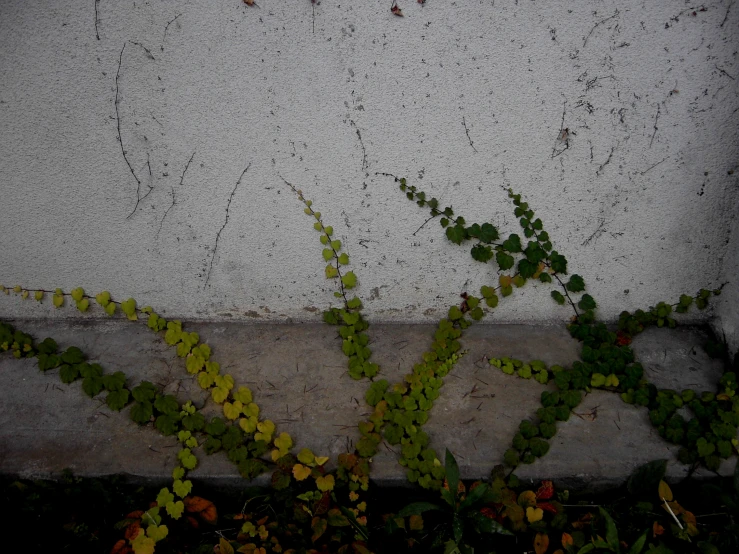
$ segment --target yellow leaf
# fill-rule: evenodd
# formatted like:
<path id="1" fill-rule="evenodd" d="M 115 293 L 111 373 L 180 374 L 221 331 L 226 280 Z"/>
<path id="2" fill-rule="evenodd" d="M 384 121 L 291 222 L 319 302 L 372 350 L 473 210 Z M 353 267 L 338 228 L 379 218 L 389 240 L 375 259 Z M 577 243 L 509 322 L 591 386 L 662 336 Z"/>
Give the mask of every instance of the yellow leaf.
<path id="1" fill-rule="evenodd" d="M 320 491 L 324 492 L 329 491 L 334 489 L 335 481 L 333 475 L 327 475 L 321 476 L 316 478 L 317 487 Z"/>
<path id="2" fill-rule="evenodd" d="M 605 385 L 607 387 L 611 386 L 612 387 L 616 387 L 620 384 L 619 383 L 618 377 L 614 374 L 609 374 L 611 375 L 606 376 Z"/>
<path id="3" fill-rule="evenodd" d="M 321 466 L 325 464 L 329 459 L 328 457 L 315 457 L 315 461 L 316 465 Z"/>
<path id="4" fill-rule="evenodd" d="M 250 417 L 246 418 L 240 418 L 239 425 L 242 430 L 247 433 L 253 433 L 257 428 L 257 421 L 256 417 Z"/>
<path id="5" fill-rule="evenodd" d="M 242 403 L 238 401 L 233 402 L 235 403 L 225 402 L 223 406 L 224 415 L 230 420 L 236 420 L 239 416 L 243 407 Z"/>
<path id="6" fill-rule="evenodd" d="M 537 502 L 536 495 L 533 491 L 529 490 L 524 491 L 519 495 L 517 503 L 523 507 L 535 507 Z"/>
<path id="7" fill-rule="evenodd" d="M 315 457 L 311 450 L 307 448 L 302 448 L 297 457 L 300 462 L 307 465 L 314 465 Z"/>
<path id="8" fill-rule="evenodd" d="M 216 386 L 211 390 L 211 394 L 214 401 L 219 404 L 224 402 L 228 398 L 229 390 L 220 386 Z"/>
<path id="9" fill-rule="evenodd" d="M 294 478 L 298 481 L 302 481 L 306 479 L 310 476 L 311 472 L 310 468 L 298 463 L 294 465 L 292 471 Z"/>
<path id="10" fill-rule="evenodd" d="M 271 457 L 273 462 L 275 462 L 288 452 L 283 453 L 278 449 L 273 449 L 271 453 Z"/>
<path id="11" fill-rule="evenodd" d="M 529 507 L 526 510 L 526 516 L 529 523 L 533 523 L 539 521 L 543 518 L 543 510 L 539 508 Z"/>
<path id="12" fill-rule="evenodd" d="M 270 435 L 271 436 L 274 432 L 275 428 L 275 424 L 270 420 L 264 420 L 259 422 L 257 426 L 258 430 L 262 433 L 266 435 Z"/>
<path id="13" fill-rule="evenodd" d="M 661 500 L 672 501 L 673 499 L 673 495 L 671 490 L 667 483 L 662 479 L 659 484 L 658 491 L 659 496 Z"/>
<path id="14" fill-rule="evenodd" d="M 499 283 L 501 287 L 506 287 L 510 286 L 512 282 L 512 278 L 510 276 L 506 275 L 501 275 L 499 278 Z"/>
<path id="15" fill-rule="evenodd" d="M 536 554 L 543 554 L 547 551 L 549 544 L 549 538 L 547 534 L 537 533 L 534 539 L 534 547 Z"/>
<path id="16" fill-rule="evenodd" d="M 220 554 L 234 554 L 234 550 L 230 543 L 227 541 L 222 537 L 221 536 L 219 543 L 219 550 Z"/>
<path id="17" fill-rule="evenodd" d="M 355 491 L 351 491 L 349 494 L 349 497 L 352 502 L 358 500 L 359 496 Z"/>

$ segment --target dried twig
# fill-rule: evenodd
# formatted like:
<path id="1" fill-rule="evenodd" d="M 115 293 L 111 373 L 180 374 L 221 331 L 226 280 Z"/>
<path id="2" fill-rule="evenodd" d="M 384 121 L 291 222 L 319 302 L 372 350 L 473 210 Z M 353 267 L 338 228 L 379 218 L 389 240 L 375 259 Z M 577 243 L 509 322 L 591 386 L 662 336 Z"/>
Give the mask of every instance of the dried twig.
<path id="1" fill-rule="evenodd" d="M 95 28 L 96 36 L 97 40 L 101 40 L 100 39 L 98 28 L 99 17 L 98 12 L 98 5 L 100 0 L 95 0 L 94 4 L 95 12 Z M 728 11 L 727 14 L 728 16 Z"/>
<path id="2" fill-rule="evenodd" d="M 365 146 L 362 138 L 361 133 L 356 124 L 351 118 L 349 123 L 354 127 L 363 151 L 362 170 L 365 170 L 368 166 Z"/>
<path id="3" fill-rule="evenodd" d="M 152 60 L 155 60 L 155 58 L 150 50 L 141 43 L 139 42 L 129 40 L 128 42 L 129 42 L 134 45 L 136 45 L 142 48 L 145 52 L 148 58 Z"/>
<path id="4" fill-rule="evenodd" d="M 651 148 L 654 139 L 658 128 L 657 124 L 660 113 L 660 107 L 658 103 L 657 106 L 657 111 L 655 117 L 654 126 L 654 130 L 653 134 L 651 138 L 649 147 Z"/>
<path id="5" fill-rule="evenodd" d="M 601 164 L 599 168 L 596 172 L 596 176 L 599 176 L 604 168 L 604 167 L 610 163 L 612 156 L 613 153 L 616 147 L 612 147 L 607 159 L 606 160 L 603 164 Z"/>
<path id="6" fill-rule="evenodd" d="M 731 1 L 728 6 L 723 20 L 719 26 L 719 27 L 723 27 L 727 20 L 729 15 L 730 10 L 734 3 L 734 0 Z"/>
<path id="7" fill-rule="evenodd" d="M 124 44 L 119 57 L 119 64 L 115 79 L 116 87 L 116 91 L 114 104 L 115 108 L 118 137 L 119 142 L 124 160 L 137 183 L 137 199 L 135 207 L 126 219 L 130 218 L 136 211 L 141 200 L 140 193 L 141 182 L 135 173 L 126 153 L 122 140 L 119 109 L 119 76 L 122 63 L 122 57 L 125 49 L 126 43 Z"/>
<path id="8" fill-rule="evenodd" d="M 249 163 L 240 176 L 228 200 L 226 208 L 226 217 L 223 225 L 216 235 L 216 239 L 206 279 L 204 286 L 207 286 L 212 269 L 214 259 L 215 259 L 219 239 L 228 222 L 230 205 L 237 189 L 243 177 L 250 167 L 251 163 Z M 267 381 L 273 388 L 275 387 Z"/>
<path id="9" fill-rule="evenodd" d="M 166 39 L 167 32 L 170 25 L 176 21 L 182 14 L 182 13 L 176 15 L 173 19 L 169 21 L 165 27 L 164 33 L 163 34 L 162 43 L 160 47 L 161 51 L 164 51 L 164 45 L 163 47 L 164 42 Z"/>
<path id="10" fill-rule="evenodd" d="M 161 221 L 160 220 L 160 225 L 157 233 L 156 238 L 158 238 L 162 228 L 164 220 L 169 212 L 174 206 L 176 202 L 175 189 L 171 186 L 172 203 L 167 209 L 164 214 Z M 190 158 L 186 164 L 180 179 L 179 186 L 183 185 L 184 178 L 190 164 L 194 157 L 195 153 L 194 151 Z"/>
<path id="11" fill-rule="evenodd" d="M 593 33 L 597 27 L 610 20 L 618 16 L 620 12 L 617 8 L 615 12 L 612 16 L 611 16 L 600 21 L 596 23 L 589 33 L 585 38 L 583 44 L 583 48 L 584 48 L 588 40 Z"/>
<path id="12" fill-rule="evenodd" d="M 476 148 L 475 148 L 472 140 L 470 136 L 468 128 L 466 124 L 465 118 L 463 115 L 463 119 L 462 121 L 469 143 L 472 148 L 476 153 L 478 152 Z"/>

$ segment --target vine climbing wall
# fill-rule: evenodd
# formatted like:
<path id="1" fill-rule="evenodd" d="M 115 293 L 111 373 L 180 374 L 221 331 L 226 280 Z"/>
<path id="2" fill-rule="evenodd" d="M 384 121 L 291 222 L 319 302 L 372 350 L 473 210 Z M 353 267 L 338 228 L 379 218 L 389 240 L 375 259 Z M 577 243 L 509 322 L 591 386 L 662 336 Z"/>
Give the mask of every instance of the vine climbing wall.
<path id="1" fill-rule="evenodd" d="M 620 311 L 731 281 L 737 262 L 737 235 L 730 235 L 738 205 L 739 7 L 729 0 L 691 3 L 506 1 L 398 3 L 401 13 L 391 12 L 389 2 L 262 1 L 249 6 L 239 0 L 29 2 L 6 0 L 0 4 L 0 256 L 0 281 L 38 288 L 82 286 L 138 298 L 177 318 L 269 321 L 313 321 L 333 298 L 284 180 L 294 183 L 332 215 L 336 234 L 353 254 L 367 316 L 378 321 L 437 321 L 460 293 L 497 279 L 483 263 L 468 269 L 467 253 L 438 237 L 419 212 L 397 198 L 394 184 L 377 172 L 401 175 L 473 220 L 514 227 L 504 190 L 511 187 L 527 197 L 546 221 L 556 247 L 570 258 L 598 296 L 600 317 L 614 320 Z M 532 286 L 527 296 L 498 310 L 496 321 L 522 322 L 563 318 L 544 291 Z M 728 283 L 716 309 L 729 340 L 737 341 L 736 284 Z M 0 316 L 80 316 L 41 305 L 32 308 L 1 300 Z"/>

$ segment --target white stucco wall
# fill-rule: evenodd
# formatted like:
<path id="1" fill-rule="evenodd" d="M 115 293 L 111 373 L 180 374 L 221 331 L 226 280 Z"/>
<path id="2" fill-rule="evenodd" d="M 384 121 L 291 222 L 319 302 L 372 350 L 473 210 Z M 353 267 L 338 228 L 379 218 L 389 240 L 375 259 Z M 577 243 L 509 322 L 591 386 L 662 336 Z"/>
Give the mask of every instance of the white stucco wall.
<path id="1" fill-rule="evenodd" d="M 36 287 L 111 291 L 116 298 L 132 297 L 170 316 L 213 319 L 312 320 L 333 301 L 332 285 L 324 279 L 319 237 L 281 176 L 299 186 L 334 227 L 351 257 L 369 317 L 377 321 L 435 321 L 462 292 L 497 280 L 495 269 L 472 261 L 466 249 L 451 245 L 433 221 L 414 234 L 428 214 L 407 201 L 383 172 L 406 177 L 471 221 L 493 221 L 505 233 L 520 232 L 503 188 L 511 186 L 526 197 L 574 271 L 584 276 L 604 318 L 722 283 L 722 261 L 738 244 L 730 239 L 730 221 L 739 189 L 739 59 L 739 6 L 727 0 L 705 1 L 695 15 L 685 1 L 427 1 L 400 0 L 405 18 L 392 16 L 387 1 L 261 1 L 251 9 L 238 0 L 99 0 L 96 38 L 94 1 L 39 2 L 0 0 L 0 283 Z M 570 317 L 549 299 L 549 287 L 530 287 L 501 305 L 495 321 L 527 321 Z M 1 298 L 0 316 L 37 315 L 76 316 L 75 311 L 23 306 L 17 298 Z M 118 141 L 118 122 L 123 144 L 140 186 L 129 171 Z M 226 208 L 240 174 L 250 166 L 233 195 L 226 226 Z M 567 150 L 558 138 L 563 127 L 571 131 Z"/>

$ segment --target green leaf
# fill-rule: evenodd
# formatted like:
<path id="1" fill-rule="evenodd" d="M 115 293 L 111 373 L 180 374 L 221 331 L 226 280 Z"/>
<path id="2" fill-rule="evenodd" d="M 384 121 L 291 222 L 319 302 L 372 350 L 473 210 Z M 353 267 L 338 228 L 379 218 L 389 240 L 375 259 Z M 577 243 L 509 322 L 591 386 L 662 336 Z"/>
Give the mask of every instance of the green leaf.
<path id="1" fill-rule="evenodd" d="M 166 414 L 175 413 L 180 411 L 180 406 L 177 400 L 174 396 L 170 395 L 158 395 L 154 403 L 154 406 L 159 413 Z"/>
<path id="2" fill-rule="evenodd" d="M 340 264 L 345 265 L 349 264 L 349 258 L 348 254 L 344 253 L 343 253 L 339 255 L 338 260 Z"/>
<path id="3" fill-rule="evenodd" d="M 125 407 L 128 403 L 130 394 L 128 389 L 122 389 L 118 390 L 114 390 L 109 392 L 106 399 L 106 402 L 109 408 L 115 411 L 119 411 Z"/>
<path id="4" fill-rule="evenodd" d="M 102 306 L 104 309 L 109 304 L 111 300 L 111 296 L 109 292 L 108 291 L 104 291 L 98 294 L 97 294 L 95 298 L 98 304 Z"/>
<path id="5" fill-rule="evenodd" d="M 493 256 L 493 252 L 490 246 L 485 245 L 481 244 L 474 245 L 471 250 L 471 255 L 474 260 L 484 263 L 488 262 Z"/>
<path id="6" fill-rule="evenodd" d="M 144 400 L 145 401 L 140 401 L 133 405 L 130 412 L 130 415 L 133 421 L 141 425 L 143 425 L 149 422 L 153 414 L 153 407 L 150 401 Z"/>
<path id="7" fill-rule="evenodd" d="M 89 304 L 89 299 L 85 298 L 84 298 L 77 302 L 76 303 L 77 309 L 81 312 L 86 312 L 89 308 L 90 302 Z"/>
<path id="8" fill-rule="evenodd" d="M 506 270 L 512 268 L 515 262 L 513 257 L 503 252 L 499 251 L 496 254 L 496 260 L 501 270 Z"/>
<path id="9" fill-rule="evenodd" d="M 584 294 L 581 299 L 578 303 L 578 306 L 583 310 L 592 310 L 596 308 L 596 303 L 592 296 L 588 294 Z"/>
<path id="10" fill-rule="evenodd" d="M 71 294 L 72 298 L 77 302 L 79 302 L 83 299 L 84 295 L 84 291 L 81 287 L 77 287 L 79 288 L 72 289 Z"/>
<path id="11" fill-rule="evenodd" d="M 104 308 L 105 312 L 110 316 L 113 316 L 116 310 L 117 306 L 115 303 L 111 302 Z"/>
<path id="12" fill-rule="evenodd" d="M 102 378 L 93 376 L 89 376 L 84 378 L 82 384 L 82 389 L 88 396 L 93 397 L 100 393 L 103 388 Z"/>
<path id="13" fill-rule="evenodd" d="M 515 234 L 511 234 L 507 240 L 502 243 L 502 247 L 506 250 L 510 252 L 522 252 L 522 247 L 519 235 Z"/>
<path id="14" fill-rule="evenodd" d="M 155 399 L 157 389 L 151 382 L 143 381 L 133 388 L 131 392 L 134 399 L 139 402 L 150 401 Z"/>
<path id="15" fill-rule="evenodd" d="M 608 543 L 608 547 L 614 552 L 619 552 L 620 548 L 617 529 L 614 521 L 610 515 L 603 507 L 599 507 L 599 511 L 606 523 L 606 542 Z"/>
<path id="16" fill-rule="evenodd" d="M 565 302 L 565 298 L 560 292 L 555 290 L 556 291 L 551 291 L 551 296 L 559 305 L 563 305 Z"/>
<path id="17" fill-rule="evenodd" d="M 459 245 L 464 240 L 467 238 L 467 234 L 465 230 L 464 226 L 458 224 L 452 227 L 447 227 L 446 231 L 446 235 L 449 240 L 454 243 Z"/>
<path id="18" fill-rule="evenodd" d="M 566 286 L 567 290 L 574 292 L 580 292 L 585 290 L 585 284 L 583 278 L 579 275 L 573 274 L 570 279 Z"/>
<path id="19" fill-rule="evenodd" d="M 72 346 L 67 349 L 61 356 L 61 360 L 65 363 L 70 364 L 78 364 L 84 361 L 85 358 L 83 353 L 79 348 Z"/>
<path id="20" fill-rule="evenodd" d="M 445 461 L 445 470 L 447 482 L 450 490 L 455 498 L 457 490 L 460 476 L 459 468 L 453 454 L 446 448 Z"/>
<path id="21" fill-rule="evenodd" d="M 134 321 L 138 319 L 136 311 L 136 302 L 133 298 L 129 298 L 129 299 L 121 303 L 121 308 L 124 313 L 128 319 Z"/>
<path id="22" fill-rule="evenodd" d="M 648 528 L 632 545 L 629 551 L 629 554 L 640 554 L 643 549 L 647 539 L 650 530 Z"/>
<path id="23" fill-rule="evenodd" d="M 103 376 L 102 380 L 104 388 L 109 391 L 117 391 L 122 389 L 125 385 L 126 377 L 124 373 L 120 371 L 115 372 L 115 373 Z"/>
<path id="24" fill-rule="evenodd" d="M 167 487 L 161 489 L 156 499 L 157 505 L 160 507 L 164 507 L 169 503 L 174 501 L 174 496 Z"/>
<path id="25" fill-rule="evenodd" d="M 173 490 L 175 494 L 181 498 L 184 498 L 189 495 L 192 489 L 192 482 L 189 480 L 182 481 L 178 479 L 174 481 L 173 486 Z"/>
<path id="26" fill-rule="evenodd" d="M 60 369 L 60 377 L 62 382 L 66 384 L 72 383 L 74 381 L 79 377 L 79 369 L 77 365 L 73 365 L 63 364 Z"/>
<path id="27" fill-rule="evenodd" d="M 340 240 L 332 240 L 330 244 L 333 249 L 333 250 L 338 251 L 341 249 L 342 244 Z"/>
<path id="28" fill-rule="evenodd" d="M 179 519 L 184 511 L 184 504 L 181 500 L 174 502 L 170 502 L 166 504 L 166 510 L 169 515 L 174 519 Z"/>
<path id="29" fill-rule="evenodd" d="M 647 495 L 652 494 L 657 490 L 659 483 L 664 477 L 667 465 L 667 459 L 655 460 L 641 466 L 634 471 L 627 481 L 627 489 L 630 494 L 635 495 Z"/>
<path id="30" fill-rule="evenodd" d="M 333 257 L 334 255 L 333 250 L 329 249 L 324 249 L 322 252 L 323 257 L 325 261 L 330 261 Z"/>

